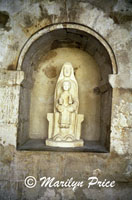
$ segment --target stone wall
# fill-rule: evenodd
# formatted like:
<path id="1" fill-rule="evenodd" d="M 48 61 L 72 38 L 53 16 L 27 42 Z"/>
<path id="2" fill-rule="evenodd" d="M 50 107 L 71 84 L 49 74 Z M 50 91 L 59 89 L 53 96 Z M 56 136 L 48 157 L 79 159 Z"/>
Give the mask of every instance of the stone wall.
<path id="1" fill-rule="evenodd" d="M 59 0 L 53 1 L 49 0 L 16 0 L 8 1 L 0 0 L 0 144 L 1 142 L 0 151 L 0 199 L 27 199 L 39 200 L 48 199 L 126 199 L 132 199 L 132 193 L 132 126 L 132 67 L 132 5 L 131 1 L 126 0 L 110 1 L 105 0 L 101 1 L 79 1 L 69 0 L 63 1 Z M 88 26 L 99 33 L 110 45 L 114 52 L 118 68 L 118 74 L 113 74 L 109 75 L 109 81 L 113 89 L 112 100 L 111 132 L 110 145 L 110 153 L 67 152 L 30 151 L 17 151 L 18 126 L 19 116 L 20 86 L 24 78 L 24 72 L 17 67 L 18 59 L 24 45 L 34 33 L 47 26 L 56 23 L 61 23 L 68 22 L 77 23 Z M 49 177 L 54 177 L 58 180 L 66 180 L 71 177 L 75 180 L 84 181 L 83 189 L 78 187 L 74 192 L 71 188 L 49 188 L 40 187 L 40 183 L 39 179 L 44 176 Z M 92 188 L 87 188 L 88 177 L 95 175 L 101 180 L 115 180 L 117 185 L 113 188 L 100 188 L 96 186 Z M 34 176 L 38 182 L 35 188 L 29 189 L 24 184 L 24 178 L 30 175 Z M 27 137 L 24 132 L 22 137 Z"/>

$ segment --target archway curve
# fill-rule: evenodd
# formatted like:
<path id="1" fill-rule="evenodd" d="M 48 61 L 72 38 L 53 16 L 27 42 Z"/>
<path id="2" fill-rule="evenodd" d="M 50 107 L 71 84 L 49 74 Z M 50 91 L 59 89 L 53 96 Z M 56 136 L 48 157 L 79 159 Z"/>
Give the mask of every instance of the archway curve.
<path id="1" fill-rule="evenodd" d="M 71 29 L 86 32 L 84 33 L 89 34 L 96 38 L 105 48 L 108 54 L 111 61 L 112 70 L 113 74 L 117 74 L 118 72 L 117 64 L 116 61 L 114 53 L 111 47 L 105 39 L 98 33 L 89 27 L 81 24 L 75 23 L 63 22 L 65 23 L 62 23 L 52 24 L 45 27 L 32 35 L 25 44 L 19 56 L 17 67 L 17 70 L 21 70 L 21 68 L 23 61 L 24 57 L 26 54 L 31 45 L 38 39 L 45 34 L 55 30 L 64 29 Z"/>
<path id="2" fill-rule="evenodd" d="M 50 25 L 40 30 L 31 36 L 22 49 L 18 61 L 18 66 L 17 70 L 22 70 L 25 74 L 25 78 L 21 85 L 20 96 L 19 119 L 18 138 L 17 142 L 19 148 L 30 139 L 35 137 L 35 144 L 38 138 L 44 139 L 47 138 L 47 128 L 46 114 L 51 112 L 53 101 L 52 97 L 53 95 L 55 83 L 52 82 L 52 91 L 50 85 L 50 90 L 52 93 L 49 99 L 52 99 L 50 107 L 45 107 L 50 110 L 43 109 L 43 116 L 40 117 L 45 119 L 45 124 L 41 121 L 38 127 L 40 127 L 40 138 L 37 133 L 31 135 L 32 131 L 31 127 L 34 122 L 31 125 L 30 113 L 36 113 L 31 108 L 38 108 L 36 105 L 31 107 L 30 103 L 35 95 L 31 96 L 34 86 L 36 74 L 39 70 L 40 63 L 45 63 L 45 55 L 51 52 L 51 54 L 47 57 L 51 62 L 55 64 L 55 62 L 52 62 L 53 57 L 55 58 L 58 54 L 53 54 L 53 51 L 57 51 L 60 49 L 63 55 L 63 60 L 67 58 L 67 57 L 62 49 L 68 48 L 73 51 L 73 49 L 84 52 L 88 55 L 89 54 L 95 61 L 98 67 L 97 71 L 100 77 L 94 87 L 93 78 L 91 84 L 90 93 L 81 91 L 87 96 L 82 100 L 89 103 L 90 98 L 89 94 L 91 94 L 95 97 L 95 101 L 91 100 L 96 105 L 91 107 L 96 109 L 98 111 L 99 115 L 94 115 L 92 110 L 91 119 L 94 116 L 97 118 L 92 121 L 96 124 L 88 127 L 93 130 L 92 127 L 95 126 L 98 131 L 92 131 L 92 136 L 87 134 L 87 127 L 90 123 L 89 118 L 88 107 L 80 108 L 85 115 L 86 116 L 84 126 L 81 128 L 84 130 L 82 134 L 83 137 L 86 142 L 97 141 L 103 148 L 105 147 L 108 151 L 110 147 L 110 136 L 111 116 L 112 94 L 112 89 L 109 83 L 109 74 L 117 74 L 117 69 L 116 60 L 112 49 L 105 39 L 96 32 L 90 28 L 86 26 L 80 24 L 72 23 L 61 23 Z M 87 73 L 86 83 L 80 81 L 82 87 L 87 84 L 91 77 L 94 77 L 95 74 L 88 78 L 88 74 L 87 70 L 90 69 L 91 65 L 87 59 L 81 59 L 86 62 L 81 66 L 80 64 L 83 75 Z M 61 67 L 63 63 L 57 64 L 56 65 L 55 81 L 57 77 Z M 78 55 L 75 51 L 74 55 L 74 59 L 77 60 L 76 58 L 80 58 L 80 52 Z M 96 151 L 100 151 L 95 144 L 93 147 Z M 48 91 L 44 100 L 47 99 L 47 95 L 50 95 Z M 79 64 L 74 63 L 74 67 Z M 97 100 L 96 96 L 100 98 Z M 61 58 L 59 62 L 62 62 Z M 51 67 L 51 63 L 48 65 Z M 44 82 L 43 85 L 47 85 Z M 37 91 L 41 91 L 38 88 Z M 43 127 L 39 126 L 43 124 Z M 89 129 L 89 134 L 91 132 Z M 83 68 L 85 65 L 85 69 Z M 94 143 L 90 143 L 91 145 Z M 99 102 L 98 104 L 95 103 Z"/>

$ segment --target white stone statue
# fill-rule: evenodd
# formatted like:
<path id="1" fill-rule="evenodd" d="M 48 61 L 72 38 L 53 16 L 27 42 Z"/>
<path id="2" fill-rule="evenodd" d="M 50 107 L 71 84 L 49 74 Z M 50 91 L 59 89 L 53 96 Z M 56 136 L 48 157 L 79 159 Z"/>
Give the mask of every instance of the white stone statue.
<path id="1" fill-rule="evenodd" d="M 83 142 L 84 143 L 82 139 L 80 139 L 81 131 L 81 123 L 84 119 L 84 115 L 78 114 L 79 101 L 78 98 L 78 85 L 74 75 L 72 64 L 68 62 L 66 62 L 62 67 L 61 72 L 56 85 L 54 99 L 54 113 L 49 113 L 47 114 L 47 118 L 49 122 L 48 139 L 46 139 L 46 145 L 50 146 L 63 147 L 78 147 L 83 146 Z"/>

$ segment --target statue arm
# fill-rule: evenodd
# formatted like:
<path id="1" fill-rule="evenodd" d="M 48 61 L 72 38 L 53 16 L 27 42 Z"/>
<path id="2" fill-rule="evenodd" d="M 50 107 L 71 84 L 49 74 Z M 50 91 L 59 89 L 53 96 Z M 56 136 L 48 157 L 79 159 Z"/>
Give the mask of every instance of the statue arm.
<path id="1" fill-rule="evenodd" d="M 63 112 L 64 109 L 62 103 L 63 105 L 63 102 L 61 98 L 60 97 L 57 101 L 56 99 L 56 107 L 59 112 Z"/>
<path id="2" fill-rule="evenodd" d="M 76 111 L 77 107 L 78 109 L 78 103 L 79 105 L 78 99 L 73 99 L 73 103 L 71 105 L 70 104 L 68 108 L 69 112 L 72 112 Z"/>

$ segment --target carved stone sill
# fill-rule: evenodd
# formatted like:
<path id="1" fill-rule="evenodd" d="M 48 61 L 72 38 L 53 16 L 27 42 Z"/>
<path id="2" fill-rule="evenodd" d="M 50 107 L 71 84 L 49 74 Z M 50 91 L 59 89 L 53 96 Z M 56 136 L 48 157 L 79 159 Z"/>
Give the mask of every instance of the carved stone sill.
<path id="1" fill-rule="evenodd" d="M 91 152 L 104 153 L 108 153 L 109 151 L 98 142 L 96 141 L 84 141 L 84 146 L 82 147 L 67 148 L 57 147 L 50 147 L 45 145 L 45 141 L 42 139 L 29 139 L 27 142 L 20 147 L 17 148 L 17 150 L 21 150 L 34 151 L 47 151 L 64 152 Z"/>

